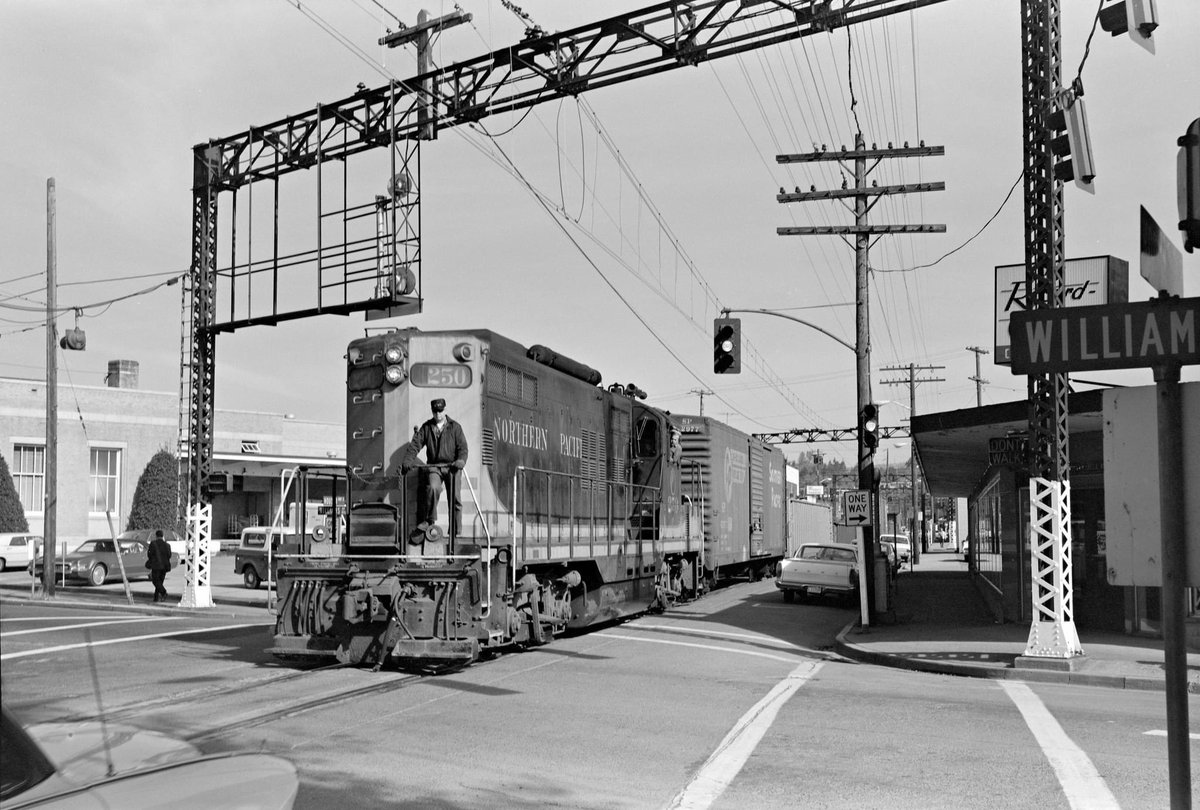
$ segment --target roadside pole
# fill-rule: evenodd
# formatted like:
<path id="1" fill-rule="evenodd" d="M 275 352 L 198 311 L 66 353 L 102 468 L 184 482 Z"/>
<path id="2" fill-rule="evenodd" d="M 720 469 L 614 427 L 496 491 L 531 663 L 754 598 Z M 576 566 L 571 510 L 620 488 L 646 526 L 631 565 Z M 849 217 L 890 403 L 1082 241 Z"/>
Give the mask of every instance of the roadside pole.
<path id="1" fill-rule="evenodd" d="M 1172 810 L 1186 810 L 1191 807 L 1191 787 L 1186 634 L 1184 619 L 1186 612 L 1187 545 L 1185 536 L 1182 437 L 1182 412 L 1179 363 L 1154 366 L 1157 404 L 1162 560 L 1162 622 L 1163 626 L 1169 780 Z"/>
<path id="2" fill-rule="evenodd" d="M 111 509 L 105 511 L 108 526 L 113 544 L 118 565 L 120 569 L 123 587 L 128 604 L 132 606 L 134 603 L 128 576 L 124 563 L 122 550 L 118 541 L 112 520 Z"/>
<path id="3" fill-rule="evenodd" d="M 55 597 L 55 573 L 57 569 L 57 421 L 56 308 L 56 189 L 54 177 L 47 180 L 47 201 L 46 362 L 46 408 L 44 472 L 43 564 L 42 583 L 44 597 L 51 599 Z"/>

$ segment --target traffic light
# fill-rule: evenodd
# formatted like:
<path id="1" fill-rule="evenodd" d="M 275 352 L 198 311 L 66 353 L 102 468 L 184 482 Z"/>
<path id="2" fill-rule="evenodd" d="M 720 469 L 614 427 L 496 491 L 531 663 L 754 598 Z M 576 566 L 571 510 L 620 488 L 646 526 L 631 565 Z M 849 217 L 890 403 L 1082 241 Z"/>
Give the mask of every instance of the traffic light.
<path id="1" fill-rule="evenodd" d="M 1128 33 L 1130 38 L 1152 53 L 1154 52 L 1153 32 L 1158 26 L 1156 4 L 1155 0 L 1122 0 L 1099 10 L 1099 20 L 1101 27 L 1115 36 Z"/>
<path id="2" fill-rule="evenodd" d="M 1056 134 L 1051 143 L 1052 150 L 1059 159 L 1054 168 L 1056 177 L 1063 182 L 1073 179 L 1077 186 L 1090 193 L 1094 193 L 1093 180 L 1096 174 L 1081 87 L 1077 87 L 1075 97 L 1066 107 L 1051 114 L 1047 123 Z"/>
<path id="3" fill-rule="evenodd" d="M 59 342 L 62 349 L 67 350 L 84 350 L 86 347 L 86 336 L 84 330 L 76 328 L 68 328 Z"/>
<path id="4" fill-rule="evenodd" d="M 1200 245 L 1200 117 L 1189 125 L 1184 135 L 1177 140 L 1179 146 L 1177 183 L 1178 191 L 1179 227 L 1184 236 L 1184 249 L 1190 253 Z"/>
<path id="5" fill-rule="evenodd" d="M 732 318 L 716 318 L 714 322 L 714 373 L 729 374 L 740 373 L 740 319 Z"/>
<path id="6" fill-rule="evenodd" d="M 867 403 L 861 410 L 859 422 L 859 428 L 862 446 L 868 453 L 873 454 L 877 449 L 879 442 L 879 430 L 878 407 L 872 403 Z"/>

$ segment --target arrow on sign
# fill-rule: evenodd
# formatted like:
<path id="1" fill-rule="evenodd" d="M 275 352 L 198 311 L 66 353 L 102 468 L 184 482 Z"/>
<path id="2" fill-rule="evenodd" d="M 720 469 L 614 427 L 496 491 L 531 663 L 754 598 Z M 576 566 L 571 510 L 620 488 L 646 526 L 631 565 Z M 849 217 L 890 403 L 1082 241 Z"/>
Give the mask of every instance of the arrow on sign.
<path id="1" fill-rule="evenodd" d="M 853 515 L 849 515 L 845 518 L 848 525 L 849 524 L 862 524 L 867 520 L 867 516 L 862 514 L 855 514 Z"/>

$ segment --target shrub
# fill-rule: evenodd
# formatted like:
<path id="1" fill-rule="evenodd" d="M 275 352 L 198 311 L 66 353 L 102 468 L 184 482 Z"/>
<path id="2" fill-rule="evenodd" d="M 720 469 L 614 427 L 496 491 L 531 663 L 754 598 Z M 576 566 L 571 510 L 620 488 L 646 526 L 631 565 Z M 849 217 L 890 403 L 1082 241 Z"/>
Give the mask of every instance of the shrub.
<path id="1" fill-rule="evenodd" d="M 28 532 L 28 526 L 23 506 L 16 491 L 5 456 L 0 452 L 0 532 Z"/>
<path id="2" fill-rule="evenodd" d="M 178 474 L 178 463 L 174 455 L 164 447 L 152 457 L 141 474 L 134 495 L 126 530 L 175 527 L 177 522 Z"/>

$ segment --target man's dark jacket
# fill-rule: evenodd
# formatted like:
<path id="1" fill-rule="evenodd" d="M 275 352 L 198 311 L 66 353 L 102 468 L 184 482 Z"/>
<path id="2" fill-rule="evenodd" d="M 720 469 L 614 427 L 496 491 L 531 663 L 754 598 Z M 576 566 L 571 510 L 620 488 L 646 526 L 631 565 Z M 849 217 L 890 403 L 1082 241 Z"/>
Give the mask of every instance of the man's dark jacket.
<path id="1" fill-rule="evenodd" d="M 468 447 L 465 435 L 459 423 L 448 417 L 439 437 L 436 430 L 436 418 L 431 418 L 414 431 L 413 437 L 401 466 L 410 467 L 416 462 L 416 457 L 421 448 L 425 448 L 426 464 L 452 464 L 461 469 L 467 460 Z"/>
<path id="2" fill-rule="evenodd" d="M 171 550 L 169 545 L 164 538 L 155 538 L 150 543 L 148 549 L 148 568 L 151 570 L 164 570 L 169 571 L 171 568 Z"/>

